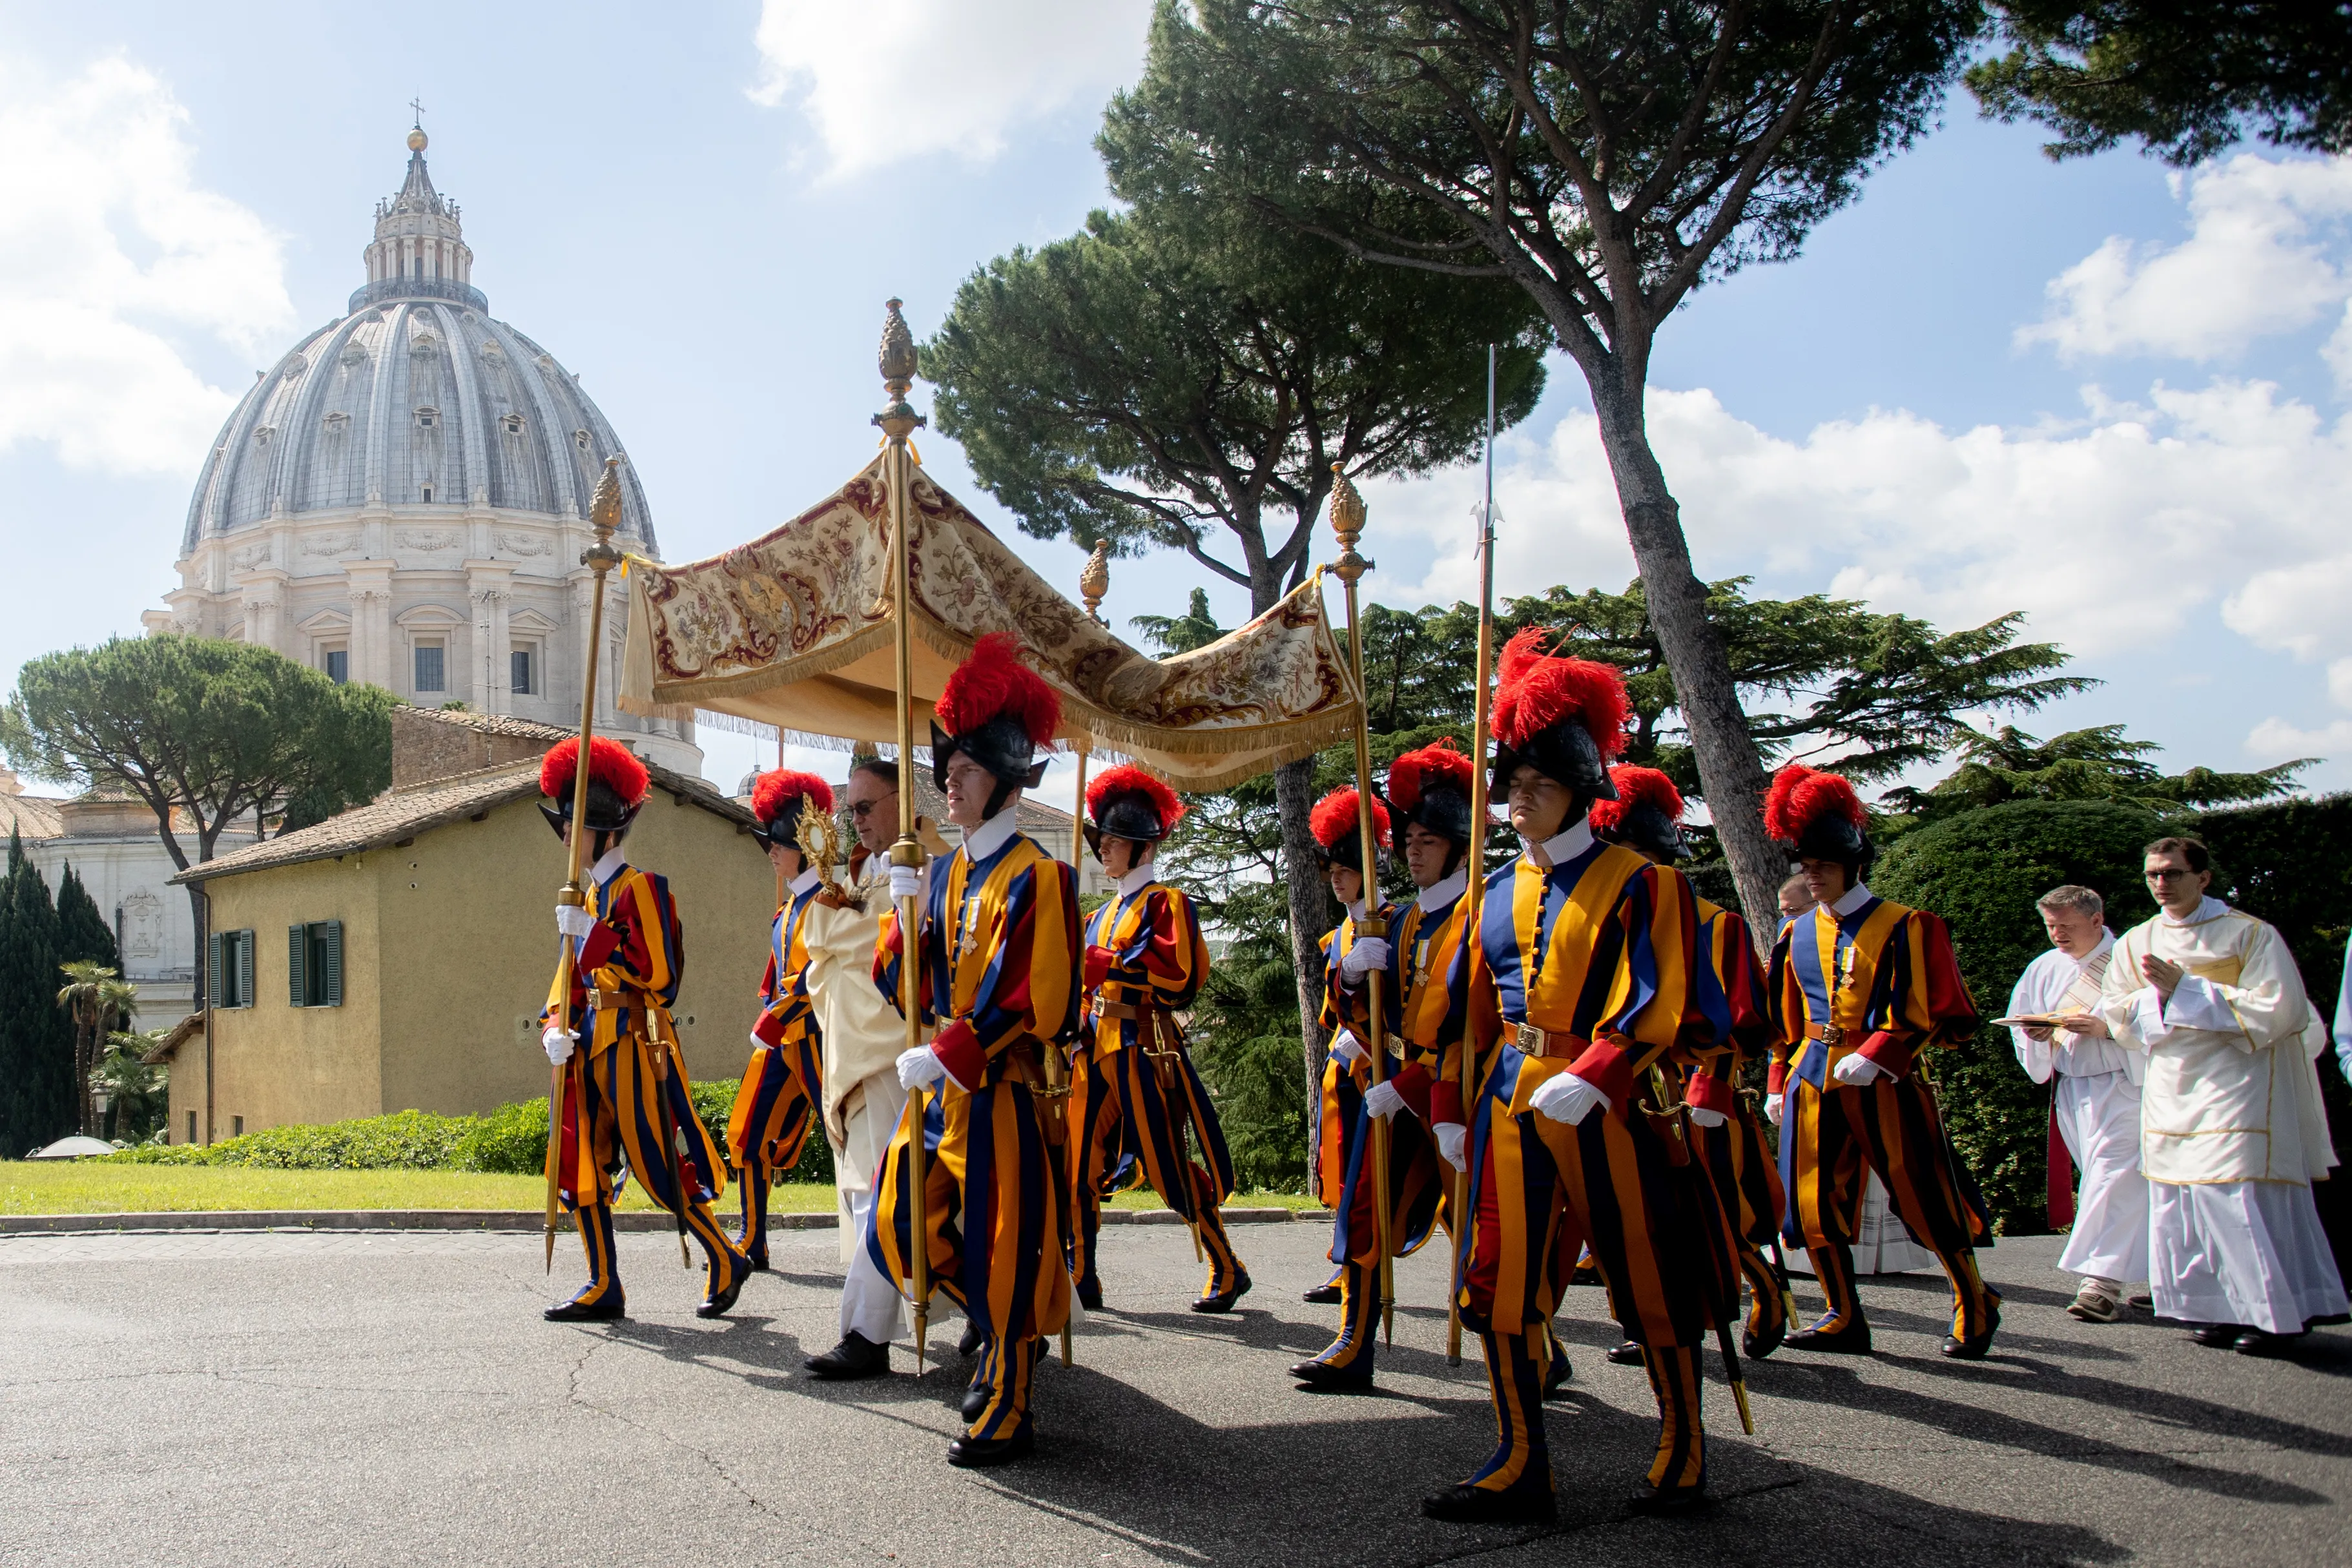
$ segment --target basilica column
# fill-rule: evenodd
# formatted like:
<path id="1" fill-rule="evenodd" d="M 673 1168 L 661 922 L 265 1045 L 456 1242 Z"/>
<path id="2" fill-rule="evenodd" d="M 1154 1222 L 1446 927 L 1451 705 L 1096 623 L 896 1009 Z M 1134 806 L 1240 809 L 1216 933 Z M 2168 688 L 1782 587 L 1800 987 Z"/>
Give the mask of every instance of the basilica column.
<path id="1" fill-rule="evenodd" d="M 509 619 L 512 597 L 512 563 L 478 559 L 466 562 L 473 621 L 472 702 L 478 711 L 503 715 L 512 712 L 509 660 L 512 644 Z"/>
<path id="2" fill-rule="evenodd" d="M 393 562 L 346 562 L 345 571 L 351 599 L 351 679 L 397 691 L 393 677 L 392 588 Z"/>
<path id="3" fill-rule="evenodd" d="M 284 645 L 284 613 L 289 574 L 278 568 L 242 574 L 236 584 L 242 600 L 246 643 L 283 654 L 289 651 Z"/>

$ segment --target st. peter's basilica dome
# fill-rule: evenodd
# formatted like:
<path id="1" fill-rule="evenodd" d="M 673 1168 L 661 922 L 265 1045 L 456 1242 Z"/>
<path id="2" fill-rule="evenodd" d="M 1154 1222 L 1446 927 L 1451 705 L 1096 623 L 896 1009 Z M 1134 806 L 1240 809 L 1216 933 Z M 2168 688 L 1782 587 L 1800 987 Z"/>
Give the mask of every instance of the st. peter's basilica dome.
<path id="1" fill-rule="evenodd" d="M 377 207 L 365 278 L 342 317 L 310 334 L 257 378 L 228 419 L 204 464 L 188 512 L 178 563 L 183 584 L 148 626 L 262 643 L 341 679 L 369 680 L 425 708 L 459 700 L 476 710 L 566 723 L 576 721 L 592 578 L 576 563 L 590 540 L 584 510 L 606 456 L 625 448 L 578 381 L 536 342 L 488 314 L 456 205 L 433 187 L 417 129 L 402 189 Z M 648 757 L 692 776 L 701 763 L 689 724 L 617 714 L 612 705 L 626 608 L 617 581 L 612 585 L 599 713 Z M 623 549 L 659 558 L 649 510 L 635 470 L 624 462 Z"/>

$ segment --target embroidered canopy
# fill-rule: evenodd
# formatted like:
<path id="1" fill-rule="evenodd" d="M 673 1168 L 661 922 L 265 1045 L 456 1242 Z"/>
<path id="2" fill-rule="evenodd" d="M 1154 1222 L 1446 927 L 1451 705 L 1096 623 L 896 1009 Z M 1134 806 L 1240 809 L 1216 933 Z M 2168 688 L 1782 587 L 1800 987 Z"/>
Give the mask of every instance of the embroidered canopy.
<path id="1" fill-rule="evenodd" d="M 1186 790 L 1217 789 L 1307 755 L 1353 731 L 1358 703 L 1345 658 L 1325 616 L 1317 576 L 1255 619 L 1206 647 L 1160 661 L 1126 644 L 1050 586 L 962 505 L 914 468 L 910 528 L 916 734 L 928 735 L 930 700 L 982 634 L 1008 630 L 1019 636 L 1028 662 L 1064 696 L 1063 742 L 1133 757 Z M 897 738 L 887 507 L 880 458 L 833 495 L 772 531 L 716 557 L 673 567 L 633 558 L 628 568 L 630 615 L 618 704 L 632 713 L 688 718 L 699 707 L 818 738 L 889 743 Z"/>

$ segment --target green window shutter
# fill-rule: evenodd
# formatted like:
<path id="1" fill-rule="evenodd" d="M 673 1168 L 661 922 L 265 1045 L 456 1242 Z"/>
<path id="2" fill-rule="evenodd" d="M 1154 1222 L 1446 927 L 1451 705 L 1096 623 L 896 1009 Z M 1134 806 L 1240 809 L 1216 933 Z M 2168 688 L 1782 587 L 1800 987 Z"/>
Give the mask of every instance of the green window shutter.
<path id="1" fill-rule="evenodd" d="M 207 973 L 207 998 L 209 1005 L 215 1006 L 224 1005 L 226 993 L 225 933 L 215 931 L 209 934 Z"/>
<path id="2" fill-rule="evenodd" d="M 255 933 L 249 929 L 237 933 L 238 996 L 237 1005 L 252 1006 L 255 997 L 254 973 L 255 961 Z"/>
<path id="3" fill-rule="evenodd" d="M 305 963 L 309 929 L 301 923 L 289 926 L 289 1001 L 290 1006 L 300 1007 L 306 1005 Z"/>
<path id="4" fill-rule="evenodd" d="M 342 1004 L 342 940 L 341 921 L 324 922 L 325 938 L 323 1005 L 339 1006 Z"/>

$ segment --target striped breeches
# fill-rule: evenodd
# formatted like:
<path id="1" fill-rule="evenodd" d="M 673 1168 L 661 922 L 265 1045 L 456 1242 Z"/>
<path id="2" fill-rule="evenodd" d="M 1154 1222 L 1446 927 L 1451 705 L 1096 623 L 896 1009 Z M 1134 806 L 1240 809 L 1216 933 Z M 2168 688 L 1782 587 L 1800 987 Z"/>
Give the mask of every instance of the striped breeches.
<path id="1" fill-rule="evenodd" d="M 605 1049 L 574 1058 L 568 1074 L 560 1155 L 570 1178 L 562 1180 L 562 1200 L 581 1229 L 591 1274 L 591 1293 L 614 1278 L 611 1234 L 612 1171 L 624 1162 L 653 1202 L 683 1219 L 708 1257 L 713 1295 L 740 1277 L 746 1259 L 719 1229 L 709 1205 L 725 1183 L 715 1144 L 695 1112 L 675 1056 L 666 1077 L 652 1070 L 651 1046 L 625 1036 Z"/>
<path id="2" fill-rule="evenodd" d="M 1785 1279 L 1765 1250 L 1783 1226 L 1788 1207 L 1779 1169 L 1752 1102 L 1743 1095 L 1724 1126 L 1717 1128 L 1691 1127 L 1692 1149 L 1706 1168 L 1727 1212 L 1736 1246 L 1738 1268 L 1752 1291 L 1747 1328 L 1760 1333 L 1783 1318 Z"/>
<path id="3" fill-rule="evenodd" d="M 1006 1383 L 973 1436 L 1006 1436 L 1027 1415 L 1027 1378 L 1034 1366 L 1034 1355 L 1023 1348 L 1037 1337 L 1058 1332 L 1069 1314 L 1069 1278 L 1059 1258 L 1060 1196 L 1051 1178 L 1040 1102 L 1024 1084 L 1001 1080 L 969 1094 L 949 1084 L 911 1099 L 878 1175 L 878 1188 L 866 1243 L 876 1268 L 906 1289 L 913 1254 L 912 1149 L 919 1107 L 926 1149 L 926 1250 L 931 1287 L 963 1310 L 996 1347 L 1010 1347 L 991 1364 Z"/>
<path id="4" fill-rule="evenodd" d="M 1983 1216 L 1966 1194 L 1931 1087 L 1916 1072 L 1899 1079 L 1881 1079 L 1867 1087 L 1835 1085 L 1824 1091 L 1801 1079 L 1790 1083 L 1782 1129 L 1782 1163 L 1789 1198 L 1786 1238 L 1807 1247 L 1830 1304 L 1829 1324 L 1842 1329 L 1860 1309 L 1849 1252 L 1860 1221 L 1867 1173 L 1875 1172 L 1888 1193 L 1891 1205 L 1914 1237 L 1937 1254 L 1954 1282 L 1954 1332 L 1965 1338 L 1983 1331 L 1999 1296 L 1983 1282 L 1974 1259 L 1974 1247 L 1990 1235 Z"/>
<path id="5" fill-rule="evenodd" d="M 729 1119 L 729 1152 L 740 1184 L 743 1218 L 742 1245 L 753 1258 L 764 1264 L 766 1257 L 765 1219 L 769 1186 L 775 1176 L 798 1163 L 816 1121 L 816 1106 L 822 1094 L 821 1064 L 814 1035 L 752 1050 Z"/>
<path id="6" fill-rule="evenodd" d="M 1234 1183 L 1229 1153 L 1205 1088 L 1183 1052 L 1162 1056 L 1130 1047 L 1100 1054 L 1082 1053 L 1073 1065 L 1069 1100 L 1071 1229 L 1068 1272 L 1082 1289 L 1098 1291 L 1097 1244 L 1102 1196 L 1115 1188 L 1128 1162 L 1177 1214 L 1194 1225 L 1209 1269 L 1204 1296 L 1234 1289 L 1244 1272 L 1219 1211 Z M 1186 1148 L 1188 1127 L 1198 1140 L 1204 1161 L 1193 1161 Z"/>
<path id="7" fill-rule="evenodd" d="M 1475 1220 L 1464 1289 L 1465 1318 L 1510 1333 L 1549 1321 L 1580 1246 L 1589 1244 L 1610 1296 L 1612 1314 L 1629 1338 L 1648 1346 L 1697 1346 L 1738 1299 L 1722 1213 L 1698 1170 L 1650 1118 L 1628 1108 L 1593 1113 L 1573 1127 L 1524 1110 L 1511 1113 L 1560 1063 L 1541 1065 L 1507 1047 L 1476 1110 L 1471 1144 L 1472 1199 Z"/>
<path id="8" fill-rule="evenodd" d="M 1389 1119 L 1388 1190 L 1390 1202 L 1390 1256 L 1402 1258 L 1421 1248 L 1435 1228 L 1451 1168 L 1444 1165 L 1428 1130 L 1420 1120 L 1407 1113 Z M 1361 1111 L 1360 1101 L 1358 1123 L 1351 1139 L 1345 1175 L 1336 1205 L 1331 1261 L 1371 1265 L 1378 1261 L 1378 1231 L 1374 1222 L 1371 1119 Z"/>

